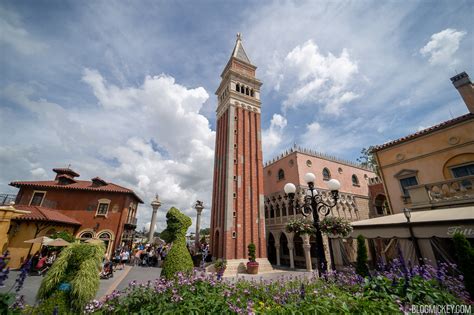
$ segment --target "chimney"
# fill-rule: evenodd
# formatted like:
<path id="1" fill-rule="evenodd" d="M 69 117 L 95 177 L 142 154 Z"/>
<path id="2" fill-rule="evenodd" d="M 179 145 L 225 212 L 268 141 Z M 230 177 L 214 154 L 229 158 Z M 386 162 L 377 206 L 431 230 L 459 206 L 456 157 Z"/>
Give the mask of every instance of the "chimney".
<path id="1" fill-rule="evenodd" d="M 470 113 L 474 113 L 474 86 L 471 81 L 467 73 L 465 72 L 461 72 L 463 73 L 458 74 L 450 79 L 452 82 L 454 86 L 458 91 L 463 99 Z"/>

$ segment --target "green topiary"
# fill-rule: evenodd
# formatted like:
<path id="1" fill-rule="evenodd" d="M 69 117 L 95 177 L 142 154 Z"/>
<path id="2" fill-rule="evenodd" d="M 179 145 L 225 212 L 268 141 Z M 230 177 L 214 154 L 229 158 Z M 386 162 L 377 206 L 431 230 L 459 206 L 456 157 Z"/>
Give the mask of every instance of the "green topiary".
<path id="1" fill-rule="evenodd" d="M 453 237 L 454 244 L 458 265 L 464 277 L 464 282 L 467 292 L 469 292 L 471 299 L 474 300 L 474 272 L 473 274 L 474 266 L 474 249 L 464 235 L 460 233 L 456 233 Z"/>
<path id="2" fill-rule="evenodd" d="M 254 243 L 250 243 L 248 246 L 248 253 L 249 261 L 254 262 L 256 261 L 256 257 L 255 253 L 256 251 L 256 247 Z"/>
<path id="3" fill-rule="evenodd" d="M 191 226 L 192 222 L 190 218 L 182 213 L 176 208 L 172 207 L 168 212 L 166 216 L 167 220 L 167 227 L 164 232 L 167 242 L 172 242 L 172 246 L 164 261 L 161 273 L 162 276 L 168 279 L 175 277 L 177 272 L 191 272 L 193 268 L 193 262 L 190 254 L 186 246 L 186 241 L 185 237 L 187 229 Z"/>
<path id="4" fill-rule="evenodd" d="M 87 303 L 94 298 L 99 286 L 99 275 L 102 259 L 104 255 L 105 249 L 103 244 L 74 243 L 64 248 L 58 258 L 53 265 L 44 278 L 38 291 L 38 298 L 43 300 L 47 299 L 61 289 L 65 289 L 72 309 L 79 313 Z"/>
<path id="5" fill-rule="evenodd" d="M 357 256 L 356 267 L 356 271 L 360 276 L 365 277 L 369 275 L 369 270 L 367 264 L 367 249 L 365 243 L 365 238 L 361 235 L 360 234 L 357 238 Z"/>

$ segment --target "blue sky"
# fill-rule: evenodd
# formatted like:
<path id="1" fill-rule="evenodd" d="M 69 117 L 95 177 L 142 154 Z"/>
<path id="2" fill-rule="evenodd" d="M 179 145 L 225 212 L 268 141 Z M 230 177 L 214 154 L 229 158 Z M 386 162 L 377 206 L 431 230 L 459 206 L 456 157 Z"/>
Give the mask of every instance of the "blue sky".
<path id="1" fill-rule="evenodd" d="M 265 161 L 294 143 L 354 161 L 362 148 L 389 141 L 467 112 L 466 108 L 448 78 L 464 70 L 473 77 L 474 39 L 472 29 L 474 6 L 473 1 L 297 1 L 3 1 L 0 5 L 0 70 L 0 122 L 3 128 L 0 137 L 0 191 L 16 192 L 8 183 L 14 180 L 47 179 L 52 177 L 51 168 L 70 165 L 86 179 L 98 176 L 133 189 L 149 203 L 156 192 L 160 194 L 166 208 L 174 204 L 190 215 L 193 201 L 201 198 L 209 208 L 211 197 L 216 98 L 214 94 L 235 42 L 235 33 L 242 32 L 245 51 L 257 68 L 257 76 L 262 82 L 262 121 Z M 149 221 L 150 207 L 141 206 L 139 224 Z M 164 226 L 164 210 L 159 217 L 159 230 Z M 204 225 L 208 224 L 209 210 L 204 216 Z"/>

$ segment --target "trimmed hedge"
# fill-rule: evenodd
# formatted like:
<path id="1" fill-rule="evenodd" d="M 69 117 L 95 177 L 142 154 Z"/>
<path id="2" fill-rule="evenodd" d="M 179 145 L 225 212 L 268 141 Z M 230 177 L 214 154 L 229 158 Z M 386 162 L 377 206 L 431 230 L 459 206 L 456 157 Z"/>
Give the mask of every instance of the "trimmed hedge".
<path id="1" fill-rule="evenodd" d="M 356 267 L 356 271 L 360 276 L 365 277 L 369 275 L 369 270 L 367 264 L 368 257 L 367 254 L 367 250 L 365 242 L 365 238 L 361 235 L 360 234 L 357 238 L 357 256 Z"/>
<path id="2" fill-rule="evenodd" d="M 167 279 L 174 278 L 178 272 L 190 273 L 193 269 L 193 262 L 190 254 L 186 246 L 186 241 L 185 237 L 187 229 L 191 226 L 192 222 L 190 218 L 182 213 L 176 208 L 172 207 L 168 212 L 166 216 L 167 218 L 167 227 L 165 230 L 165 235 L 167 235 L 167 241 L 172 241 L 172 246 L 164 261 L 161 275 Z"/>
<path id="3" fill-rule="evenodd" d="M 460 233 L 456 233 L 453 237 L 454 245 L 459 267 L 464 277 L 464 282 L 466 289 L 469 293 L 472 300 L 474 300 L 474 248 L 472 248 L 469 242 L 464 235 Z"/>

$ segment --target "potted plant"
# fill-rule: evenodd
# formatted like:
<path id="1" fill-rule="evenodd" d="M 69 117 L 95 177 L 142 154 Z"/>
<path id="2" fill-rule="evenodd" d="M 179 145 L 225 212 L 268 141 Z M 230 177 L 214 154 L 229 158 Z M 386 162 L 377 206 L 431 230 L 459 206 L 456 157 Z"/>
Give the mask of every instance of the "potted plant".
<path id="1" fill-rule="evenodd" d="M 215 269 L 217 274 L 217 278 L 218 280 L 222 279 L 222 277 L 226 269 L 227 262 L 225 261 L 227 260 L 219 259 L 214 263 L 214 267 Z"/>
<path id="2" fill-rule="evenodd" d="M 248 246 L 248 252 L 249 262 L 247 262 L 247 273 L 250 274 L 257 274 L 258 272 L 259 263 L 257 262 L 256 261 L 256 255 L 255 257 L 256 248 L 255 244 L 251 243 Z"/>
<path id="3" fill-rule="evenodd" d="M 322 232 L 323 233 L 327 235 L 335 235 L 335 236 L 339 235 L 343 237 L 347 237 L 352 231 L 353 229 L 351 225 L 350 221 L 347 220 L 343 218 L 339 217 L 328 216 L 328 217 L 323 218 L 320 223 L 320 228 Z"/>

